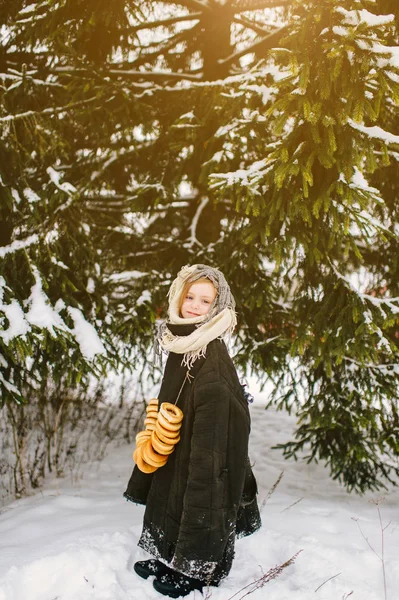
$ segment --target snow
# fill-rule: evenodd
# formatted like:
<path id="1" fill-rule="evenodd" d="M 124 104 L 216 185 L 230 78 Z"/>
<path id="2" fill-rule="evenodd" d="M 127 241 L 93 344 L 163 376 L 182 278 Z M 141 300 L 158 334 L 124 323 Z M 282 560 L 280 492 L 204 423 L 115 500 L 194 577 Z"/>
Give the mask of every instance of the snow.
<path id="1" fill-rule="evenodd" d="M 61 172 L 57 172 L 53 167 L 48 167 L 47 172 L 53 184 L 59 189 L 64 192 L 68 194 L 69 196 L 73 194 L 77 191 L 75 187 L 71 184 L 67 182 L 62 182 L 61 184 L 61 179 L 64 174 Z"/>
<path id="2" fill-rule="evenodd" d="M 349 25 L 357 26 L 361 23 L 364 23 L 372 27 L 380 27 L 389 24 L 393 22 L 395 18 L 393 14 L 383 15 L 377 15 L 372 13 L 365 9 L 357 10 L 347 10 L 342 7 L 337 7 L 335 12 L 342 14 L 345 18 L 345 23 Z"/>
<path id="3" fill-rule="evenodd" d="M 32 270 L 36 283 L 32 286 L 30 296 L 27 301 L 27 305 L 30 307 L 28 313 L 25 314 L 25 317 L 30 324 L 47 329 L 52 335 L 56 335 L 54 328 L 65 330 L 66 328 L 65 324 L 60 316 L 53 308 L 47 296 L 42 289 L 42 282 L 38 270 L 33 267 Z"/>
<path id="4" fill-rule="evenodd" d="M 344 37 L 348 35 L 348 31 L 345 27 L 339 26 L 334 26 L 332 29 L 335 34 L 339 36 L 344 36 Z"/>
<path id="5" fill-rule="evenodd" d="M 271 410 L 265 411 L 266 393 L 256 392 L 252 383 L 250 389 L 257 399 L 250 407 L 252 418 L 250 455 L 258 481 L 263 525 L 259 532 L 237 541 L 235 559 L 231 573 L 218 588 L 209 588 L 210 600 L 227 600 L 271 568 L 285 561 L 302 549 L 295 562 L 280 576 L 252 594 L 253 600 L 335 600 L 352 597 L 364 600 L 381 600 L 384 596 L 381 559 L 381 530 L 378 514 L 380 509 L 384 528 L 384 557 L 388 600 L 395 600 L 399 586 L 399 526 L 398 515 L 399 489 L 390 489 L 377 507 L 378 495 L 370 493 L 363 497 L 347 494 L 337 482 L 330 479 L 324 465 L 284 461 L 279 451 L 271 450 L 270 446 L 286 441 L 290 436 L 296 418 Z M 136 546 L 140 534 L 144 508 L 124 501 L 122 495 L 132 468 L 131 447 L 121 446 L 111 450 L 104 462 L 91 464 L 79 479 L 72 473 L 69 479 L 49 481 L 40 493 L 11 503 L 0 512 L 0 538 L 3 544 L 0 559 L 0 600 L 161 600 L 161 596 L 153 589 L 151 580 L 142 580 L 133 572 L 133 562 L 149 557 Z M 283 478 L 269 498 L 269 492 L 283 470 Z M 201 600 L 203 595 L 193 591 L 187 600 Z M 234 598 L 243 598 L 244 590 Z"/>
<path id="6" fill-rule="evenodd" d="M 40 196 L 33 190 L 30 188 L 25 188 L 23 192 L 23 193 L 25 197 L 28 201 L 29 203 L 33 203 L 37 202 L 41 200 Z"/>
<path id="7" fill-rule="evenodd" d="M 152 298 L 151 294 L 148 290 L 144 290 L 138 299 L 137 298 L 136 305 L 138 306 L 143 304 L 147 302 L 150 303 Z"/>
<path id="8" fill-rule="evenodd" d="M 89 276 L 87 283 L 86 289 L 90 294 L 94 293 L 96 288 L 94 279 L 90 277 Z"/>
<path id="9" fill-rule="evenodd" d="M 79 309 L 72 307 L 68 307 L 68 312 L 74 323 L 73 333 L 80 347 L 81 352 L 87 359 L 91 360 L 98 354 L 105 354 L 106 352 L 105 348 L 101 340 L 94 327 L 89 322 L 88 323 Z"/>
<path id="10" fill-rule="evenodd" d="M 69 270 L 69 267 L 63 262 L 57 259 L 53 256 L 52 255 L 51 259 L 50 259 L 52 263 L 61 268 L 65 270 Z"/>
<path id="11" fill-rule="evenodd" d="M 13 338 L 23 335 L 29 331 L 30 327 L 24 317 L 24 314 L 18 302 L 14 299 L 8 304 L 4 304 L 0 301 L 0 309 L 5 315 L 9 323 L 9 328 L 0 331 L 0 337 L 6 344 Z"/>
<path id="12" fill-rule="evenodd" d="M 83 314 L 79 309 L 68 306 L 67 310 L 74 323 L 74 327 L 70 330 L 58 312 L 66 308 L 65 302 L 59 298 L 54 308 L 43 289 L 43 285 L 38 268 L 32 265 L 32 272 L 35 278 L 35 283 L 31 288 L 30 296 L 24 302 L 25 312 L 17 300 L 13 299 L 7 304 L 3 302 L 4 294 L 3 290 L 6 286 L 6 281 L 0 276 L 0 311 L 4 313 L 8 321 L 8 328 L 0 330 L 0 338 L 6 343 L 16 337 L 24 337 L 31 329 L 31 325 L 48 330 L 52 336 L 57 336 L 56 330 L 71 333 L 75 338 L 83 355 L 91 361 L 96 355 L 105 353 L 105 348 L 96 330 L 85 318 Z M 2 320 L 0 325 L 3 326 Z"/>
<path id="13" fill-rule="evenodd" d="M 392 143 L 397 145 L 399 142 L 399 136 L 391 133 L 385 130 L 378 126 L 370 126 L 368 127 L 357 123 L 351 119 L 348 119 L 348 124 L 353 128 L 369 136 L 369 137 L 379 139 L 383 141 L 388 144 Z"/>
<path id="14" fill-rule="evenodd" d="M 18 191 L 12 188 L 11 189 L 11 194 L 16 204 L 20 204 L 21 200 L 20 195 L 19 197 Z"/>
<path id="15" fill-rule="evenodd" d="M 121 281 L 128 281 L 134 279 L 139 279 L 149 274 L 147 273 L 149 272 L 141 272 L 136 270 L 133 270 L 129 271 L 125 271 L 118 273 L 114 273 L 108 276 L 107 279 L 108 281 L 112 281 L 116 282 Z"/>
<path id="16" fill-rule="evenodd" d="M 259 193 L 258 186 L 259 188 L 259 182 L 266 173 L 268 171 L 272 168 L 274 162 L 263 159 L 253 163 L 246 169 L 238 169 L 234 172 L 220 173 L 211 173 L 210 176 L 212 181 L 210 186 L 213 190 L 224 185 L 231 186 L 237 184 L 250 187 L 253 193 Z"/>
<path id="17" fill-rule="evenodd" d="M 24 240 L 17 240 L 13 241 L 10 245 L 6 246 L 0 246 L 0 258 L 2 258 L 7 254 L 12 253 L 20 249 L 26 248 L 33 244 L 39 243 L 39 238 L 37 234 L 33 234 Z"/>

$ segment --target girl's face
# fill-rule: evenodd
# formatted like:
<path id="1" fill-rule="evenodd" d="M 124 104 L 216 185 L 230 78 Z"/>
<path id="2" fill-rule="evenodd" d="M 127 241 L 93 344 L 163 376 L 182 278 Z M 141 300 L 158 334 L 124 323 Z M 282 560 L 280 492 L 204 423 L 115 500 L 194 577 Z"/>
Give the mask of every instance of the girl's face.
<path id="1" fill-rule="evenodd" d="M 181 308 L 181 314 L 183 318 L 192 318 L 204 315 L 208 313 L 216 296 L 216 290 L 211 281 L 207 282 L 194 282 L 190 287 L 183 301 Z"/>

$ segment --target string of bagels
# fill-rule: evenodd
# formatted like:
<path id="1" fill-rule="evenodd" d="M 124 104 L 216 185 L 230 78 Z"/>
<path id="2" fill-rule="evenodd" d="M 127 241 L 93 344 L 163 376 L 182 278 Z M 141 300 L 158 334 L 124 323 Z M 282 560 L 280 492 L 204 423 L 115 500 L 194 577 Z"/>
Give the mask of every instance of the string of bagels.
<path id="1" fill-rule="evenodd" d="M 159 400 L 156 398 L 151 398 L 146 408 L 146 417 L 144 421 L 145 429 L 139 432 L 136 436 L 136 447 L 133 453 L 133 459 L 139 469 L 145 473 L 153 473 L 159 468 L 165 465 L 170 455 L 174 450 L 176 445 L 180 440 L 180 431 L 183 419 L 183 413 L 181 409 L 176 406 L 186 381 L 190 379 L 190 374 L 188 370 L 174 404 L 167 402 L 163 402 L 159 407 Z"/>
<path id="2" fill-rule="evenodd" d="M 162 403 L 158 412 L 158 398 L 152 398 L 146 408 L 145 430 L 139 432 L 136 436 L 136 448 L 133 454 L 133 458 L 139 469 L 145 473 L 151 473 L 155 471 L 166 464 L 169 456 L 174 450 L 176 445 L 180 439 L 180 430 L 183 418 L 183 413 L 180 408 L 173 404 L 166 402 Z"/>

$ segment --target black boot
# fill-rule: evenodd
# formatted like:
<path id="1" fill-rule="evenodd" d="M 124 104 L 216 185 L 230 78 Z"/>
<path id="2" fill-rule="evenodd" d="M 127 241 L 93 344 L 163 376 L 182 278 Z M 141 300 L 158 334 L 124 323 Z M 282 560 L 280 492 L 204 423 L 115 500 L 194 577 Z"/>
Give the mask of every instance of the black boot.
<path id="1" fill-rule="evenodd" d="M 159 576 L 167 573 L 170 569 L 165 565 L 159 561 L 155 559 L 151 559 L 149 560 L 139 561 L 134 564 L 134 569 L 137 574 L 142 578 L 146 579 L 150 576 Z"/>
<path id="2" fill-rule="evenodd" d="M 159 593 L 172 598 L 176 598 L 188 595 L 191 591 L 196 590 L 202 591 L 205 584 L 197 579 L 186 576 L 170 569 L 166 574 L 162 574 L 156 577 L 153 582 L 153 586 Z"/>

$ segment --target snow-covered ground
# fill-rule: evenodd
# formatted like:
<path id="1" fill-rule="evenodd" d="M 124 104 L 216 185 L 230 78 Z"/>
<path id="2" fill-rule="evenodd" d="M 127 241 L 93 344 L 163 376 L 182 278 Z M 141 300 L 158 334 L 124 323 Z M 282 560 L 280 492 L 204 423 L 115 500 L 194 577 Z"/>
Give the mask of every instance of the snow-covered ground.
<path id="1" fill-rule="evenodd" d="M 329 479 L 327 471 L 320 465 L 284 461 L 279 451 L 271 451 L 270 446 L 289 439 L 294 420 L 286 414 L 263 410 L 265 397 L 258 393 L 252 407 L 251 457 L 259 486 L 259 502 L 262 506 L 263 528 L 254 535 L 237 541 L 235 562 L 228 578 L 219 587 L 208 589 L 208 600 L 237 600 L 250 590 L 239 591 L 274 566 L 281 564 L 302 549 L 295 562 L 277 578 L 251 594 L 252 600 L 385 600 L 381 554 L 382 535 L 375 501 L 382 495 L 372 494 L 362 497 L 347 494 L 337 483 Z M 92 465 L 78 481 L 65 480 L 48 482 L 44 490 L 31 497 L 16 501 L 2 509 L 0 516 L 0 600 L 154 600 L 162 598 L 153 588 L 150 580 L 142 580 L 133 572 L 133 563 L 146 557 L 136 546 L 141 529 L 143 508 L 127 502 L 121 497 L 132 468 L 131 447 L 114 448 L 102 463 Z M 379 505 L 384 527 L 384 560 L 388 600 L 397 600 L 399 596 L 399 489 L 392 489 Z M 284 469 L 282 480 L 265 504 L 268 492 Z M 199 600 L 204 596 L 194 591 L 188 600 Z"/>

